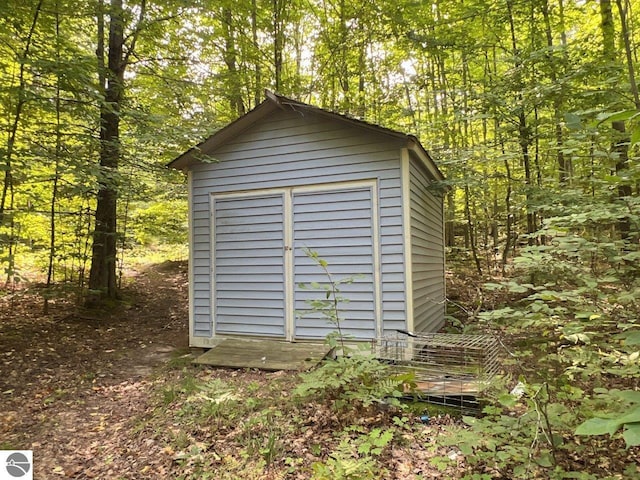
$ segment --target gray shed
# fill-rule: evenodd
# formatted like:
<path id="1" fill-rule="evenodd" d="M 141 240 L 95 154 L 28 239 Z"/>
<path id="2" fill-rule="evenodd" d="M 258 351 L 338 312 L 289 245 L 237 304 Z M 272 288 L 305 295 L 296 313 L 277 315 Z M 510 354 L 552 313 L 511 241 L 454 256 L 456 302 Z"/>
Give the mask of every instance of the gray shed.
<path id="1" fill-rule="evenodd" d="M 358 339 L 370 339 L 402 329 L 432 333 L 443 326 L 445 290 L 442 193 L 430 185 L 444 178 L 417 138 L 267 92 L 266 101 L 171 162 L 169 166 L 187 171 L 189 192 L 190 252 L 189 264 L 190 298 L 190 344 L 195 347 L 211 347 L 218 336 L 268 337 L 292 341 L 322 339 L 336 328 L 315 312 L 308 313 L 310 298 L 325 298 L 322 292 L 299 285 L 326 282 L 326 275 L 305 253 L 305 248 L 319 253 L 336 279 L 356 275 L 354 283 L 342 285 L 341 295 L 350 301 L 341 304 L 343 331 Z"/>

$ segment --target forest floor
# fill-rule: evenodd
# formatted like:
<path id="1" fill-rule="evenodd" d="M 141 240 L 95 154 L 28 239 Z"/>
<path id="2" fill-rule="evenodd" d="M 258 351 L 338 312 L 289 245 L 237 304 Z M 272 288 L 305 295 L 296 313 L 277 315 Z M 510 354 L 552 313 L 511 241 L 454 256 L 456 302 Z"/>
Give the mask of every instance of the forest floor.
<path id="1" fill-rule="evenodd" d="M 291 391 L 299 379 L 294 373 L 218 369 L 194 366 L 188 346 L 187 265 L 183 262 L 166 262 L 130 272 L 124 283 L 124 301 L 110 312 L 102 314 L 78 308 L 71 299 L 50 301 L 48 314 L 43 313 L 42 296 L 35 284 L 0 298 L 0 450 L 33 450 L 35 479 L 79 478 L 119 479 L 164 478 L 331 478 L 361 452 L 366 461 L 350 465 L 364 475 L 368 468 L 376 478 L 456 478 L 464 468 L 464 460 L 457 450 L 439 445 L 438 439 L 454 420 L 447 415 L 433 417 L 428 425 L 383 414 L 355 412 L 350 424 L 342 424 L 327 407 L 319 404 L 301 405 L 291 401 Z M 389 425 L 402 441 L 391 444 L 381 434 Z M 435 467 L 431 460 L 436 457 L 455 459 Z M 378 470 L 381 459 L 385 472 Z"/>

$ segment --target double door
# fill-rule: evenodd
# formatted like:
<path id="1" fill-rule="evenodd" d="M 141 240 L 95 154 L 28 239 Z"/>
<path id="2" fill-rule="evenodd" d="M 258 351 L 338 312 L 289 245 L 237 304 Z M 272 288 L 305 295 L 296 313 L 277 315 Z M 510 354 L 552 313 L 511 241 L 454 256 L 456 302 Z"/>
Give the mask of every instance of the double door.
<path id="1" fill-rule="evenodd" d="M 359 339 L 374 338 L 378 332 L 379 284 L 375 187 L 375 182 L 361 182 L 352 184 L 292 188 L 246 193 L 214 195 L 211 199 L 212 223 L 212 287 L 214 332 L 218 334 L 264 336 L 288 339 L 321 339 L 337 328 L 328 319 L 328 315 L 311 306 L 315 300 L 327 299 L 325 287 L 329 281 L 327 274 L 308 253 L 313 252 L 326 263 L 327 269 L 335 281 L 350 278 L 349 282 L 339 284 L 341 301 L 338 306 L 343 332 Z"/>

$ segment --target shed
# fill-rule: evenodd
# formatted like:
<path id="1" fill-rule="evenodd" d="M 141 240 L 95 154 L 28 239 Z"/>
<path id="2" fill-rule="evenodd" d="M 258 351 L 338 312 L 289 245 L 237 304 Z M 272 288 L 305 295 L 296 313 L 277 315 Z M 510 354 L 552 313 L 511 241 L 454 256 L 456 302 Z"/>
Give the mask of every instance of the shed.
<path id="1" fill-rule="evenodd" d="M 291 341 L 320 340 L 336 328 L 321 315 L 310 311 L 308 299 L 324 298 L 324 292 L 300 285 L 326 284 L 327 276 L 304 251 L 316 252 L 337 279 L 354 276 L 354 282 L 341 285 L 341 296 L 349 300 L 340 304 L 343 333 L 364 341 L 402 329 L 424 332 L 435 332 L 443 326 L 445 293 L 442 189 L 433 187 L 444 177 L 417 138 L 268 92 L 265 102 L 173 160 L 168 166 L 186 171 L 188 177 L 190 241 L 189 248 L 190 345 L 207 348 L 226 336 L 266 337 Z"/>

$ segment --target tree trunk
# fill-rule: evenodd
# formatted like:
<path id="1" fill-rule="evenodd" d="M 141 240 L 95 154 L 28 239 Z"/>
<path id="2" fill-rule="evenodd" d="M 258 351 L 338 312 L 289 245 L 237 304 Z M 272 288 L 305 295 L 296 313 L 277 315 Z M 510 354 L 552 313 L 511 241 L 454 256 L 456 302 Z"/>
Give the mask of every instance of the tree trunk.
<path id="1" fill-rule="evenodd" d="M 512 46 L 512 52 L 514 57 L 516 74 L 515 85 L 517 92 L 516 99 L 518 106 L 518 139 L 522 154 L 522 158 L 525 175 L 525 184 L 526 210 L 528 242 L 530 245 L 535 242 L 531 235 L 536 231 L 535 214 L 532 209 L 531 200 L 532 178 L 530 156 L 531 135 L 525 112 L 522 91 L 524 87 L 521 76 L 522 61 L 519 57 L 520 54 L 517 45 L 514 20 L 511 0 L 507 1 L 507 3 Z"/>
<path id="2" fill-rule="evenodd" d="M 470 193 L 469 189 L 468 182 L 466 182 L 464 187 L 465 205 L 465 213 L 469 235 L 469 245 L 472 253 L 472 257 L 474 261 L 478 274 L 482 276 L 482 269 L 480 261 L 478 256 L 475 229 L 474 223 L 473 223 L 470 205 Z"/>
<path id="3" fill-rule="evenodd" d="M 255 80 L 254 97 L 254 106 L 256 106 L 260 103 L 262 96 L 262 75 L 260 61 L 260 57 L 258 53 L 256 53 L 255 60 L 255 69 L 254 76 Z M 252 0 L 251 9 L 251 24 L 253 48 L 258 48 L 258 13 L 256 0 Z"/>
<path id="4" fill-rule="evenodd" d="M 223 58 L 228 70 L 228 74 L 229 80 L 228 84 L 229 88 L 229 99 L 232 110 L 239 116 L 245 114 L 245 109 L 241 91 L 237 66 L 237 57 L 235 41 L 235 33 L 233 25 L 232 9 L 224 7 L 222 13 L 224 20 L 224 37 L 225 49 L 223 53 Z"/>
<path id="5" fill-rule="evenodd" d="M 49 290 L 53 282 L 54 266 L 54 260 L 56 252 L 56 209 L 58 198 L 58 186 L 60 178 L 60 162 L 62 151 L 61 108 L 61 76 L 58 72 L 56 80 L 55 113 L 56 114 L 55 133 L 55 150 L 54 173 L 51 197 L 50 214 L 50 234 L 49 253 L 46 284 L 46 289 Z M 59 2 L 56 2 L 55 22 L 56 42 L 56 62 L 60 66 L 60 27 Z M 49 314 L 48 291 L 45 295 L 43 309 L 43 314 Z"/>
<path id="6" fill-rule="evenodd" d="M 600 0 L 600 6 L 602 39 L 603 43 L 603 55 L 605 59 L 613 64 L 619 63 L 615 47 L 615 31 L 611 0 Z M 611 128 L 618 134 L 613 143 L 613 151 L 618 155 L 615 168 L 618 177 L 623 177 L 628 169 L 628 157 L 629 141 L 624 121 L 614 121 Z M 628 71 L 630 78 L 630 83 L 636 109 L 640 109 L 640 101 L 634 76 L 634 70 L 626 20 L 626 12 L 620 1 L 616 0 L 621 18 L 623 42 L 628 62 Z M 621 238 L 627 240 L 630 235 L 630 222 L 628 217 L 624 217 L 619 220 L 617 225 Z M 631 194 L 631 185 L 620 183 L 618 187 L 618 198 L 623 199 Z"/>
<path id="7" fill-rule="evenodd" d="M 283 60 L 284 38 L 284 28 L 283 15 L 285 6 L 285 2 L 282 0 L 273 0 L 272 6 L 273 8 L 273 49 L 274 67 L 275 91 L 278 92 L 282 89 L 282 74 Z"/>
<path id="8" fill-rule="evenodd" d="M 618 154 L 615 167 L 616 175 L 621 178 L 627 175 L 629 167 L 628 155 L 629 145 L 629 138 L 627 134 L 624 121 L 613 121 L 612 126 L 615 131 L 620 133 L 620 138 L 614 142 L 613 150 Z M 628 216 L 624 216 L 618 220 L 618 228 L 621 238 L 625 240 L 629 240 L 631 231 L 630 226 L 630 220 Z M 631 196 L 632 192 L 631 185 L 624 183 L 618 183 L 618 197 L 624 201 L 625 198 Z"/>
<path id="9" fill-rule="evenodd" d="M 640 97 L 637 84 L 635 78 L 635 72 L 633 54 L 629 30 L 627 20 L 627 13 L 626 9 L 623 5 L 621 0 L 616 0 L 616 4 L 619 12 L 621 23 L 621 31 L 623 43 L 625 50 L 625 55 L 627 62 L 627 70 L 631 92 L 632 96 L 633 96 L 635 108 L 640 111 Z"/>
<path id="10" fill-rule="evenodd" d="M 447 219 L 445 225 L 445 242 L 447 247 L 455 247 L 455 191 L 453 187 L 446 193 L 447 203 L 447 211 L 446 215 Z"/>
<path id="11" fill-rule="evenodd" d="M 553 102 L 553 110 L 557 163 L 559 184 L 564 185 L 570 182 L 571 166 L 571 159 L 564 156 L 563 149 L 564 140 L 562 126 L 563 118 L 562 118 L 564 98 L 563 97 L 563 87 L 560 92 L 554 95 Z M 541 8 L 544 20 L 546 40 L 549 51 L 550 80 L 554 85 L 558 83 L 558 63 L 554 55 L 553 50 L 554 45 L 549 12 L 548 0 L 542 0 L 542 4 Z M 563 50 L 563 56 L 562 69 L 564 69 L 565 62 L 566 34 L 564 31 L 564 11 L 562 0 L 560 0 L 559 6 L 559 10 L 561 26 L 561 43 Z"/>
<path id="12" fill-rule="evenodd" d="M 123 23 L 123 0 L 111 0 L 108 48 L 108 60 L 105 76 L 106 80 L 105 99 L 100 112 L 100 165 L 101 171 L 95 216 L 95 227 L 93 235 L 92 258 L 89 280 L 89 289 L 93 292 L 99 292 L 98 297 L 91 295 L 88 300 L 88 304 L 94 304 L 99 299 L 117 299 L 116 264 L 116 204 L 118 195 L 117 184 L 117 175 L 120 153 L 120 112 L 123 93 L 125 62 L 123 51 L 124 40 Z"/>

